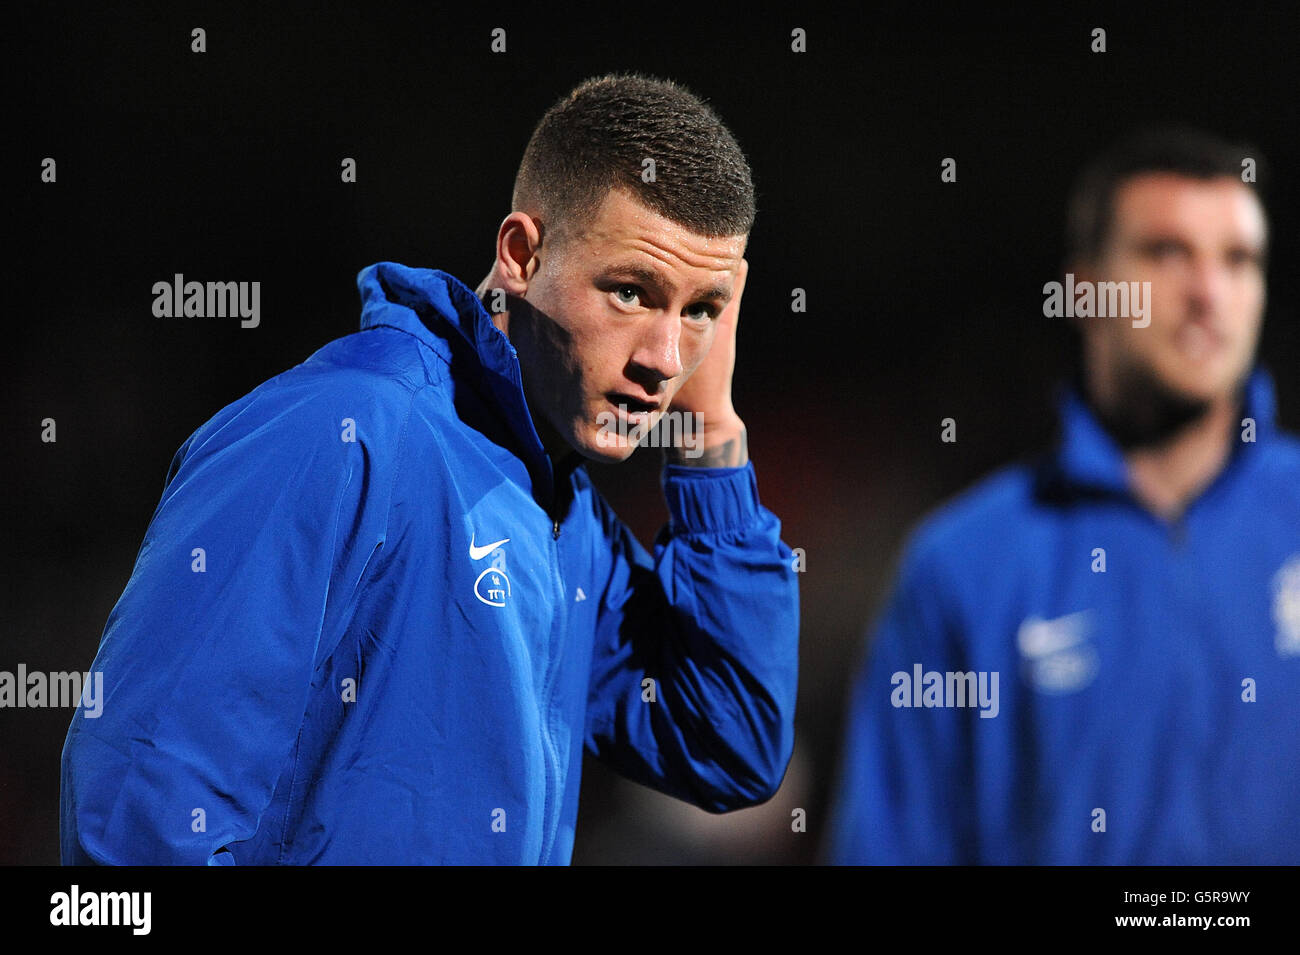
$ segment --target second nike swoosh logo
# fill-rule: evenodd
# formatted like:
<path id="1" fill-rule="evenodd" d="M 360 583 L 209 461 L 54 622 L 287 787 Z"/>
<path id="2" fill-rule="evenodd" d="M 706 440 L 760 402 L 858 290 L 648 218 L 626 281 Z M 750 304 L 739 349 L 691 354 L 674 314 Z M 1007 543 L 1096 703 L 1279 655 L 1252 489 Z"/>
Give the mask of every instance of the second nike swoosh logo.
<path id="1" fill-rule="evenodd" d="M 508 537 L 488 545 L 476 546 L 472 537 L 469 551 L 471 559 L 476 561 L 484 557 L 498 547 L 510 540 Z"/>
<path id="2" fill-rule="evenodd" d="M 1049 620 L 1032 617 L 1025 620 L 1020 627 L 1017 637 L 1018 646 L 1023 656 L 1029 659 L 1041 658 L 1071 648 L 1085 641 L 1085 630 L 1090 611 L 1081 611 Z"/>

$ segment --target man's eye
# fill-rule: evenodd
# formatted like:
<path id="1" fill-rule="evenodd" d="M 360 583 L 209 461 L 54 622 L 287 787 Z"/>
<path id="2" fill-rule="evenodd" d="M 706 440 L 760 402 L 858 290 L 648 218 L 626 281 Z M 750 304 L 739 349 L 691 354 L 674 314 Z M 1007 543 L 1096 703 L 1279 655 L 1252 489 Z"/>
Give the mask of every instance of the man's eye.
<path id="1" fill-rule="evenodd" d="M 713 307 L 701 304 L 694 307 L 687 313 L 699 321 L 707 321 L 713 318 L 716 313 Z"/>
<path id="2" fill-rule="evenodd" d="M 616 288 L 614 293 L 621 304 L 632 305 L 636 300 L 640 298 L 640 288 L 634 285 L 621 285 Z M 630 298 L 624 298 L 624 293 L 629 293 Z"/>

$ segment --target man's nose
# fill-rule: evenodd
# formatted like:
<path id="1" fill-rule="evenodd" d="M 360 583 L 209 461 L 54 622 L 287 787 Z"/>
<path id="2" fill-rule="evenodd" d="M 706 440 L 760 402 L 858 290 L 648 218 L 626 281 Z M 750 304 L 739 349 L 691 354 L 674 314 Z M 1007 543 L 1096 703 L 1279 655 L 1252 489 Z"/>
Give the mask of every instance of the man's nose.
<path id="1" fill-rule="evenodd" d="M 1197 256 L 1192 260 L 1188 273 L 1185 278 L 1187 295 L 1196 312 L 1211 313 L 1219 309 L 1227 292 L 1229 278 L 1228 269 L 1224 264 L 1209 256 Z"/>
<path id="2" fill-rule="evenodd" d="M 648 387 L 657 387 L 660 382 L 678 377 L 683 371 L 680 354 L 681 323 L 678 318 L 665 308 L 648 315 L 639 335 L 636 348 L 631 359 L 632 364 L 646 373 L 646 377 L 653 377 L 653 382 L 641 382 Z"/>

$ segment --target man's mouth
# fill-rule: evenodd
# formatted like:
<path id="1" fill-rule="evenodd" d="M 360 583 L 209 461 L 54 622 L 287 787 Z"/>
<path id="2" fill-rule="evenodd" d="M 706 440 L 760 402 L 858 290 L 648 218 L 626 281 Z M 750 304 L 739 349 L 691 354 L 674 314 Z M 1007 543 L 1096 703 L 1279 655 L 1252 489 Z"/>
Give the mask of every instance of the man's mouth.
<path id="1" fill-rule="evenodd" d="M 1221 349 L 1225 344 L 1224 336 L 1210 326 L 1202 322 L 1190 321 L 1181 325 L 1174 334 L 1174 341 L 1178 348 L 1191 360 L 1202 360 L 1210 357 Z"/>
<path id="2" fill-rule="evenodd" d="M 611 392 L 606 394 L 607 400 L 622 413 L 625 409 L 627 414 L 634 416 L 648 415 L 653 412 L 659 410 L 659 403 L 638 398 L 628 394 Z"/>
<path id="3" fill-rule="evenodd" d="M 625 434 L 630 438 L 637 440 L 652 428 L 656 421 L 656 414 L 660 409 L 659 403 L 624 393 L 610 392 L 605 396 L 614 410 L 618 420 L 622 423 L 620 430 L 626 429 Z"/>

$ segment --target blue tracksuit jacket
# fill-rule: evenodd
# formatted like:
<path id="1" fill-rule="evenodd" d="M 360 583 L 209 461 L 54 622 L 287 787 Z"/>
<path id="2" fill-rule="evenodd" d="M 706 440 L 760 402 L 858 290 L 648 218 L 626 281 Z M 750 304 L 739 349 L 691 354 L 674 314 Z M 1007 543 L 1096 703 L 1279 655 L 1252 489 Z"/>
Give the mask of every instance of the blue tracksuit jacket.
<path id="1" fill-rule="evenodd" d="M 779 540 L 779 521 L 758 502 L 754 470 L 665 467 L 664 490 L 671 517 L 650 557 L 599 496 L 581 467 L 554 474 L 525 406 L 516 353 L 470 289 L 443 272 L 380 263 L 361 271 L 362 331 L 335 341 L 221 411 L 183 443 L 174 460 L 129 582 L 109 618 L 93 668 L 104 673 L 102 715 L 74 714 L 62 758 L 61 834 L 64 863 L 567 863 L 571 856 L 584 748 L 634 779 L 715 812 L 769 799 L 781 781 L 792 751 L 797 662 L 798 597 L 790 550 Z"/>
<path id="2" fill-rule="evenodd" d="M 1123 455 L 1075 393 L 1063 405 L 1063 443 L 1044 460 L 1003 470 L 924 521 L 907 545 L 896 589 L 882 614 L 868 660 L 854 691 L 827 856 L 837 863 L 934 864 L 1231 864 L 1300 863 L 1300 443 L 1274 429 L 1272 385 L 1258 369 L 1248 385 L 1242 435 L 1226 467 L 1177 522 L 1167 523 L 1146 512 L 1127 489 Z M 934 706 L 978 699 L 982 672 L 988 705 Z M 1000 676 L 995 711 L 991 675 Z"/>

